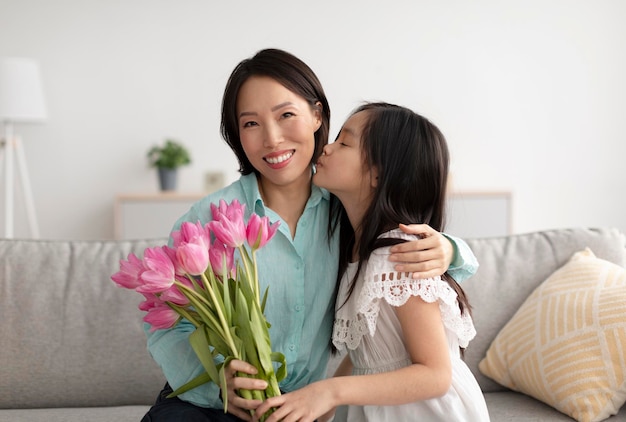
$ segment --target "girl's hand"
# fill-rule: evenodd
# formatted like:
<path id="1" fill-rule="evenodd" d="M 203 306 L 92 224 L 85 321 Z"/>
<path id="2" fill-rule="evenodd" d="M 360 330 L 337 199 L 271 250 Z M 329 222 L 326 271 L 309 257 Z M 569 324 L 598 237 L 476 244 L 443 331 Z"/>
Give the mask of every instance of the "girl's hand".
<path id="1" fill-rule="evenodd" d="M 399 263 L 394 268 L 400 272 L 413 272 L 412 277 L 416 279 L 430 278 L 444 274 L 448 269 L 454 257 L 454 248 L 451 242 L 444 236 L 426 224 L 417 224 L 407 225 L 399 224 L 400 229 L 406 233 L 420 236 L 420 239 L 395 245 L 391 249 L 390 261 Z"/>
<path id="2" fill-rule="evenodd" d="M 255 367 L 246 362 L 236 359 L 229 362 L 225 370 L 225 375 L 227 387 L 228 406 L 227 411 L 241 419 L 248 421 L 252 420 L 251 414 L 263 401 L 257 400 L 245 399 L 236 392 L 240 389 L 255 390 L 263 390 L 268 387 L 265 381 L 253 378 L 243 377 L 238 377 L 235 375 L 239 372 L 254 375 L 258 372 Z"/>
<path id="3" fill-rule="evenodd" d="M 274 412 L 270 415 L 266 422 L 304 422 L 327 421 L 334 415 L 334 407 L 332 406 L 331 395 L 328 388 L 324 388 L 323 381 L 311 384 L 301 389 L 265 400 L 256 410 L 253 421 L 257 422 L 263 414 L 272 408 L 276 408 Z"/>

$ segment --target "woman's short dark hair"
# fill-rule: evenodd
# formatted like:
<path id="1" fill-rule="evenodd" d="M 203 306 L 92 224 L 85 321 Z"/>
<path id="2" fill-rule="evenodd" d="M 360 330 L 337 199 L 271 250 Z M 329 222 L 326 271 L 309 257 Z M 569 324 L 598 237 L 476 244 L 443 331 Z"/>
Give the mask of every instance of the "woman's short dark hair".
<path id="1" fill-rule="evenodd" d="M 239 126 L 237 114 L 237 97 L 242 86 L 251 76 L 266 76 L 275 80 L 289 90 L 305 99 L 312 109 L 317 109 L 320 113 L 322 124 L 315 134 L 315 147 L 311 162 L 315 164 L 323 148 L 328 142 L 330 123 L 330 110 L 328 102 L 320 81 L 310 67 L 293 55 L 285 51 L 277 49 L 265 49 L 256 53 L 253 57 L 243 60 L 235 67 L 228 80 L 222 100 L 221 133 L 224 139 L 236 155 L 240 165 L 239 172 L 244 175 L 257 171 L 252 165 L 244 152 L 239 133 Z"/>

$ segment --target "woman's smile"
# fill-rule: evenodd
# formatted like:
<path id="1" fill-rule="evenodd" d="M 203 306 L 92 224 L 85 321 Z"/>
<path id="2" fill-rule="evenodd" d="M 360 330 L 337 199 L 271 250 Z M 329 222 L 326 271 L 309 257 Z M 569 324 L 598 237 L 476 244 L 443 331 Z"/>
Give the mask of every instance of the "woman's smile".
<path id="1" fill-rule="evenodd" d="M 295 153 L 295 149 L 291 149 L 293 150 L 282 151 L 269 154 L 264 157 L 263 156 L 263 160 L 269 164 L 273 168 L 279 168 L 283 167 L 288 164 L 289 160 L 292 158 Z"/>

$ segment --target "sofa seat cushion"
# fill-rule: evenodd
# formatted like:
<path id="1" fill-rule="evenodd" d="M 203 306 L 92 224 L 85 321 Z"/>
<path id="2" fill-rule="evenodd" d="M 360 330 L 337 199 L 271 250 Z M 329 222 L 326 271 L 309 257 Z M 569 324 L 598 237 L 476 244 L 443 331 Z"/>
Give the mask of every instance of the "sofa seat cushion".
<path id="1" fill-rule="evenodd" d="M 554 421 L 573 422 L 570 417 L 539 401 L 529 396 L 519 393 L 511 391 L 486 393 L 485 398 L 492 422 L 537 422 Z M 626 421 L 626 407 L 623 407 L 619 413 L 615 416 L 609 418 L 604 422 L 621 422 Z"/>
<path id="2" fill-rule="evenodd" d="M 588 248 L 574 254 L 567 264 L 556 271 L 531 294 L 493 341 L 479 367 L 482 372 L 504 386 L 536 398 L 581 422 L 599 421 L 617 413 L 626 399 L 626 307 L 626 268 L 598 258 Z"/>
<path id="3" fill-rule="evenodd" d="M 150 407 L 145 405 L 137 405 L 133 406 L 97 407 L 61 408 L 27 409 L 0 409 L 0 422 L 38 422 L 42 421 L 51 422 L 83 422 L 87 421 L 92 422 L 135 422 L 140 421 Z"/>

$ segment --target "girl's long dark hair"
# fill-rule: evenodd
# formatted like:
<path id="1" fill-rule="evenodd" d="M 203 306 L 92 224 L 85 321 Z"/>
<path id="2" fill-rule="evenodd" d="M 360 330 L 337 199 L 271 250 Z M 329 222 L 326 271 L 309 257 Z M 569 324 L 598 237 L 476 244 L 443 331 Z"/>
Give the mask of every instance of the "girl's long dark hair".
<path id="1" fill-rule="evenodd" d="M 357 247 L 359 265 L 356 274 L 351 282 L 350 294 L 364 264 L 374 249 L 405 241 L 400 239 L 377 239 L 381 234 L 397 227 L 398 223 L 412 224 L 419 223 L 427 224 L 439 232 L 443 231 L 445 220 L 446 190 L 448 177 L 449 155 L 446 141 L 440 130 L 426 118 L 404 107 L 386 103 L 366 103 L 355 110 L 352 114 L 367 112 L 366 122 L 362 131 L 361 145 L 365 165 L 376 169 L 378 178 L 372 201 L 362 220 L 360 241 Z M 333 233 L 339 224 L 340 254 L 338 282 L 343 275 L 351 258 L 355 240 L 353 229 L 348 220 L 345 210 L 337 198 L 333 196 L 331 211 L 332 215 L 330 229 Z M 469 303 L 462 289 L 447 272 L 443 277 L 457 293 L 461 312 L 470 311 Z"/>

